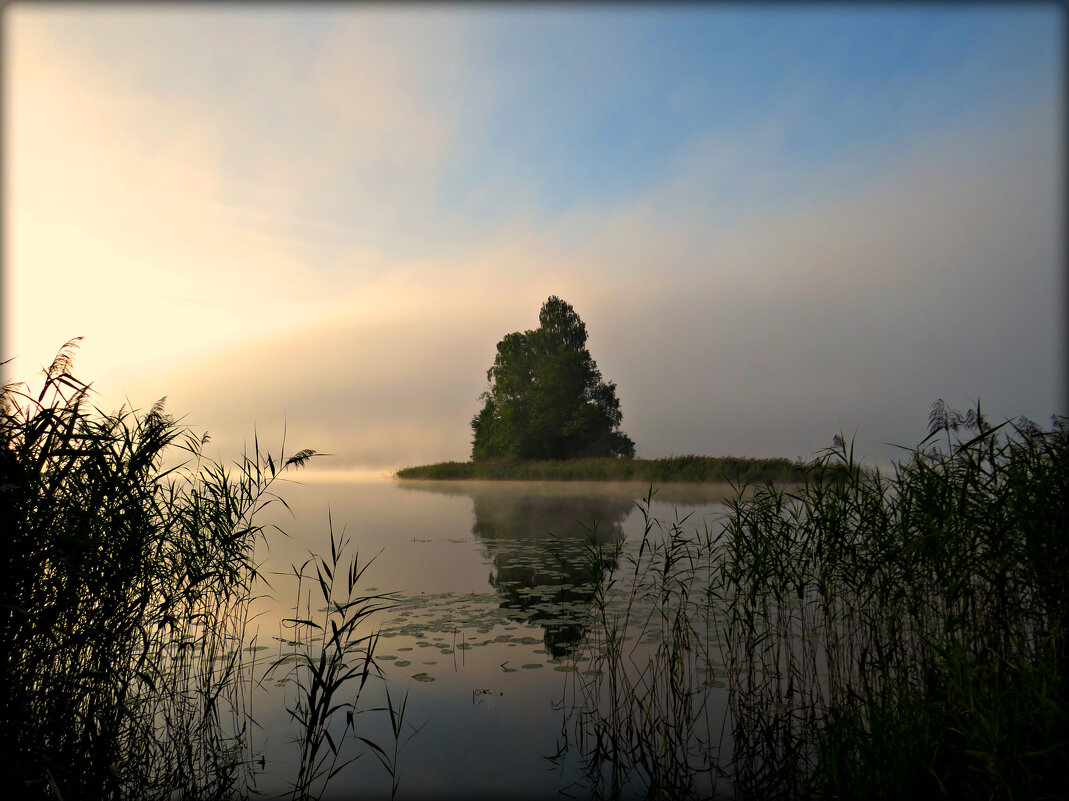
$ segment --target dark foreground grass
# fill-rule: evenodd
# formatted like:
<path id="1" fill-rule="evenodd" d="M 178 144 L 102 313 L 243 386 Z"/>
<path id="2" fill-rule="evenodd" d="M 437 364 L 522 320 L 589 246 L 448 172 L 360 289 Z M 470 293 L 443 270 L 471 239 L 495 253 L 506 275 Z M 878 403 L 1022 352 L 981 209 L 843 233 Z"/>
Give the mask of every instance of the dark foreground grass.
<path id="1" fill-rule="evenodd" d="M 0 395 L 0 642 L 0 770 L 7 799 L 237 799 L 254 794 L 257 756 L 251 749 L 251 690 L 264 671 L 249 657 L 249 604 L 262 582 L 253 549 L 266 533 L 257 521 L 267 505 L 285 502 L 271 491 L 277 476 L 314 456 L 308 449 L 277 460 L 256 446 L 230 467 L 202 455 L 206 437 L 197 437 L 165 413 L 162 400 L 143 415 L 127 409 L 108 414 L 89 407 L 90 387 L 70 375 L 72 340 L 47 370 L 38 394 L 21 384 L 6 384 Z M 332 636 L 302 646 L 292 655 L 296 698 L 290 711 L 300 728 L 295 739 L 302 752 L 292 798 L 316 796 L 335 769 L 341 746 L 325 729 L 337 712 L 353 713 L 358 693 L 349 692 L 376 675 L 371 641 L 356 632 L 356 623 L 381 609 L 384 595 L 362 596 L 355 588 L 363 568 L 340 561 L 340 548 L 332 533 L 330 561 L 314 557 L 317 581 L 328 604 Z M 163 461 L 177 456 L 185 461 L 168 470 Z M 295 613 L 306 627 L 319 625 Z"/>
<path id="2" fill-rule="evenodd" d="M 396 474 L 399 479 L 420 480 L 464 480 L 605 481 L 634 481 L 648 483 L 762 483 L 766 482 L 787 483 L 803 480 L 807 465 L 782 458 L 762 459 L 685 455 L 658 459 L 591 458 L 583 459 L 535 461 L 511 460 L 481 460 L 473 462 L 446 462 L 400 469 Z"/>
<path id="3" fill-rule="evenodd" d="M 886 477 L 861 474 L 843 443 L 827 459 L 848 469 L 834 478 L 817 469 L 800 492 L 791 495 L 769 487 L 734 505 L 726 536 L 723 568 L 726 653 L 732 692 L 738 788 L 744 796 L 767 798 L 1065 798 L 1064 766 L 1069 763 L 1069 501 L 1069 433 L 1061 417 L 1045 432 L 1027 419 L 990 426 L 978 407 L 961 416 L 939 403 L 933 404 L 930 436 Z"/>
<path id="4" fill-rule="evenodd" d="M 0 682 L 0 745 L 6 786 L 18 797 L 47 798 L 195 797 L 224 799 L 244 792 L 242 765 L 248 761 L 243 687 L 249 676 L 242 648 L 250 589 L 257 573 L 251 554 L 260 530 L 252 520 L 272 499 L 268 490 L 275 470 L 266 471 L 256 454 L 244 457 L 235 474 L 200 457 L 203 442 L 179 428 L 158 403 L 143 416 L 127 410 L 105 415 L 89 408 L 90 387 L 70 375 L 72 340 L 48 369 L 38 395 L 21 385 L 5 385 L 0 403 L 1 512 L 3 517 L 3 580 L 0 619 L 4 648 Z M 184 449 L 189 461 L 171 472 L 162 469 L 163 454 L 173 447 Z"/>
<path id="5" fill-rule="evenodd" d="M 933 407 L 931 435 L 888 475 L 861 471 L 841 438 L 796 490 L 766 486 L 735 500 L 721 530 L 688 533 L 678 521 L 652 541 L 646 500 L 647 534 L 627 576 L 592 542 L 590 575 L 599 585 L 591 611 L 588 667 L 568 711 L 566 746 L 580 749 L 594 796 L 710 797 L 723 785 L 731 797 L 762 799 L 1065 799 L 1069 747 L 1069 430 L 1061 417 L 1047 431 L 1024 419 L 991 427 L 978 409 L 961 416 L 938 403 Z M 718 692 L 726 696 L 728 735 L 722 740 L 700 722 Z M 604 600 L 623 586 L 623 608 Z"/>

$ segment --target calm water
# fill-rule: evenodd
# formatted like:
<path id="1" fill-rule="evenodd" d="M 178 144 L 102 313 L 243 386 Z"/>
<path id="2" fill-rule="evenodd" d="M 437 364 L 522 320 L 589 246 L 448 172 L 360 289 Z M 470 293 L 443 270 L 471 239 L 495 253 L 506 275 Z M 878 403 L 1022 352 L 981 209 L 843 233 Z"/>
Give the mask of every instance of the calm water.
<path id="1" fill-rule="evenodd" d="M 591 591 L 581 558 L 586 534 L 581 524 L 597 521 L 596 536 L 602 542 L 638 543 L 644 521 L 634 502 L 649 489 L 641 484 L 496 482 L 404 482 L 382 479 L 340 483 L 308 480 L 278 486 L 294 515 L 277 506 L 264 519 L 279 524 L 290 537 L 273 536 L 262 558 L 276 598 L 257 601 L 253 625 L 261 659 L 281 653 L 287 634 L 280 621 L 292 615 L 295 583 L 284 575 L 308 558 L 308 552 L 330 553 L 328 511 L 336 534 L 343 531 L 362 561 L 375 557 L 360 586 L 362 590 L 397 592 L 398 605 L 373 619 L 382 634 L 376 652 L 395 700 L 407 692 L 406 737 L 412 726 L 424 726 L 400 751 L 398 798 L 545 798 L 589 795 L 581 784 L 582 764 L 574 749 L 562 751 L 566 707 L 578 676 L 569 657 L 585 635 L 584 616 Z M 252 713 L 261 727 L 254 746 L 266 761 L 256 786 L 270 796 L 283 793 L 294 774 L 297 755 L 296 728 L 284 709 L 295 688 L 267 680 L 255 695 Z M 651 513 L 666 522 L 688 514 L 687 529 L 715 526 L 724 512 L 722 489 L 674 486 L 661 489 L 652 502 Z M 370 753 L 365 753 L 330 782 L 324 798 L 389 798 L 392 779 Z M 370 711 L 357 718 L 357 733 L 390 748 L 393 742 L 385 713 Z M 364 709 L 384 703 L 380 681 L 360 699 Z M 348 743 L 350 756 L 368 749 L 357 743 Z"/>

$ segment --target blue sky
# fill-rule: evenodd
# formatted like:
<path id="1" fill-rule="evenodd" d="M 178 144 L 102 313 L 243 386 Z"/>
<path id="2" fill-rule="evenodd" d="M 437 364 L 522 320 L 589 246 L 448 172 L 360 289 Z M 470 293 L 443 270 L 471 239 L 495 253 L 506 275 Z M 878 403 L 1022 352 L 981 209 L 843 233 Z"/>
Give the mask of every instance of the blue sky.
<path id="1" fill-rule="evenodd" d="M 883 461 L 891 451 L 880 443 L 920 440 L 929 404 L 939 396 L 960 407 L 979 397 L 997 414 L 1046 417 L 1065 410 L 1062 239 L 1064 18 L 1059 5 L 870 4 L 488 5 L 15 5 L 5 6 L 5 354 L 19 357 L 7 372 L 27 379 L 68 337 L 85 335 L 79 364 L 108 400 L 146 405 L 164 394 L 225 445 L 285 421 L 342 466 L 376 469 L 468 455 L 468 427 L 498 338 L 533 326 L 549 293 L 571 301 L 590 329 L 592 354 L 619 389 L 627 429 L 644 457 L 690 452 L 807 457 L 840 430 L 857 431 L 868 457 Z"/>

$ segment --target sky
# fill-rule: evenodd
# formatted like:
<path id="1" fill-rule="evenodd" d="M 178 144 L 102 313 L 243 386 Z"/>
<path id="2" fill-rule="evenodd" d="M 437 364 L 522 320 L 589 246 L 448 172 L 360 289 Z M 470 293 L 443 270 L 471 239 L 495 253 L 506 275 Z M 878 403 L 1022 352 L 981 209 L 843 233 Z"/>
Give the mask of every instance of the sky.
<path id="1" fill-rule="evenodd" d="M 552 294 L 569 301 L 588 327 L 590 352 L 622 402 L 623 426 L 643 458 L 696 454 L 809 459 L 843 433 L 869 463 L 885 464 L 925 437 L 929 407 L 938 397 L 962 411 L 978 401 L 994 420 L 1067 414 L 1064 237 L 1065 17 L 1058 4 L 677 4 L 328 4 L 15 4 L 3 7 L 3 325 L 4 376 L 39 386 L 40 371 L 69 338 L 82 336 L 74 373 L 94 385 L 101 409 L 146 408 L 159 397 L 228 459 L 251 441 L 329 452 L 331 469 L 385 473 L 401 466 L 470 457 L 471 425 L 500 338 L 536 327 L 539 307 Z"/>

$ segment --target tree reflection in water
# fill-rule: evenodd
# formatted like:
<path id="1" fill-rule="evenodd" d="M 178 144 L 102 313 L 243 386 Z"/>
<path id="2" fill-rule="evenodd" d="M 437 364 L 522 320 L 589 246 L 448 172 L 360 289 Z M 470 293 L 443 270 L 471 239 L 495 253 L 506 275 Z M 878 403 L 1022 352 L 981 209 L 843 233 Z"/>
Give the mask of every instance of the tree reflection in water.
<path id="1" fill-rule="evenodd" d="M 479 481 L 408 482 L 406 486 L 415 489 L 472 498 L 474 509 L 473 535 L 483 546 L 491 569 L 489 583 L 501 597 L 500 605 L 515 619 L 542 626 L 546 651 L 556 659 L 573 652 L 584 635 L 587 606 L 593 594 L 594 581 L 583 550 L 592 536 L 602 546 L 624 541 L 623 523 L 635 508 L 634 500 L 644 494 L 638 486 L 607 483 Z"/>
<path id="2" fill-rule="evenodd" d="M 484 545 L 493 568 L 490 582 L 502 596 L 502 607 L 522 613 L 521 618 L 543 626 L 546 649 L 553 657 L 561 657 L 574 650 L 585 632 L 585 609 L 593 593 L 593 582 L 582 554 L 582 547 L 592 535 L 599 544 L 619 543 L 624 539 L 623 522 L 634 507 L 633 501 L 610 497 L 568 496 L 498 492 L 473 494 L 475 513 L 473 533 Z M 542 542 L 543 548 L 529 546 Z"/>

